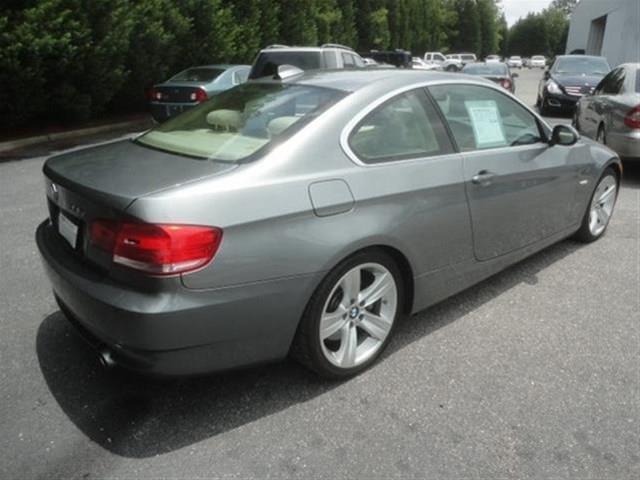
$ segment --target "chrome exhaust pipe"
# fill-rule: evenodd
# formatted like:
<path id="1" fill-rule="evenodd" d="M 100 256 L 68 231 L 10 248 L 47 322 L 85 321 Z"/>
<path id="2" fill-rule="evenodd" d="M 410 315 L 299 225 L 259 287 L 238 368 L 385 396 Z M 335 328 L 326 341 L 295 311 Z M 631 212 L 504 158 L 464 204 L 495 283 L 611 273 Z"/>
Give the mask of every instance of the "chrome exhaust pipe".
<path id="1" fill-rule="evenodd" d="M 98 353 L 99 362 L 103 368 L 108 369 L 115 367 L 116 363 L 114 359 L 111 351 L 107 349 L 101 349 Z"/>

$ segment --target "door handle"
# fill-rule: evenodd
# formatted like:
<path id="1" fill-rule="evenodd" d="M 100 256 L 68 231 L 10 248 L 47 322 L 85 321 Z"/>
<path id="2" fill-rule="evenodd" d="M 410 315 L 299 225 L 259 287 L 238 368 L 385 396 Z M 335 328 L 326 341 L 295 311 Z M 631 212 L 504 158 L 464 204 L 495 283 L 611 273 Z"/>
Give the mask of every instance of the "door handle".
<path id="1" fill-rule="evenodd" d="M 495 175 L 494 173 L 487 170 L 482 170 L 472 177 L 472 183 L 483 186 L 487 186 L 491 184 L 491 181 Z"/>

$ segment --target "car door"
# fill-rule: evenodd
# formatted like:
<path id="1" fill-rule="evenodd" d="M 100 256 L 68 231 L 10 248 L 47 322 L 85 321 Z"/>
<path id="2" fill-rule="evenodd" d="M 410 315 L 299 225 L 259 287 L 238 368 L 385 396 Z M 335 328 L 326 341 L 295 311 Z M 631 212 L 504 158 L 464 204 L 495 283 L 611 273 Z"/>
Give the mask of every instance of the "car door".
<path id="1" fill-rule="evenodd" d="M 430 86 L 429 91 L 433 96 L 447 121 L 458 147 L 463 155 L 463 170 L 467 198 L 471 215 L 475 257 L 482 261 L 504 255 L 544 239 L 568 227 L 572 217 L 572 205 L 577 189 L 577 166 L 572 165 L 569 159 L 571 149 L 564 147 L 550 147 L 545 139 L 547 135 L 535 115 L 513 98 L 492 87 L 467 84 Z"/>
<path id="2" fill-rule="evenodd" d="M 585 106 L 585 112 L 584 117 L 586 132 L 592 138 L 596 138 L 601 124 L 606 124 L 613 105 L 615 101 L 613 97 L 619 94 L 624 82 L 625 74 L 624 68 L 618 67 L 605 76 L 594 92 L 594 95 L 590 98 Z"/>
<path id="3" fill-rule="evenodd" d="M 366 168 L 366 174 L 359 173 L 346 179 L 358 204 L 358 213 L 362 217 L 384 218 L 385 213 L 390 211 L 393 224 L 388 229 L 405 243 L 407 255 L 411 257 L 415 276 L 432 271 L 437 271 L 469 259 L 472 255 L 471 229 L 462 173 L 462 156 L 455 152 L 449 136 L 435 105 L 431 102 L 422 87 L 392 96 L 359 118 L 350 133 L 345 147 L 351 158 Z"/>

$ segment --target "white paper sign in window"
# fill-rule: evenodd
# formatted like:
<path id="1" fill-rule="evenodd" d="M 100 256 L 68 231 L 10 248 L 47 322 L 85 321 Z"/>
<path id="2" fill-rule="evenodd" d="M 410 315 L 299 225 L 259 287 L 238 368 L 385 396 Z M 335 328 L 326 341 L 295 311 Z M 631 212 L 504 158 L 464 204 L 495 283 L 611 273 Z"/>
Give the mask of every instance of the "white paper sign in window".
<path id="1" fill-rule="evenodd" d="M 475 100 L 473 101 L 465 101 L 465 105 L 470 118 L 475 138 L 477 148 L 487 148 L 504 146 L 507 144 L 503 128 L 502 120 L 496 102 L 492 100 Z"/>

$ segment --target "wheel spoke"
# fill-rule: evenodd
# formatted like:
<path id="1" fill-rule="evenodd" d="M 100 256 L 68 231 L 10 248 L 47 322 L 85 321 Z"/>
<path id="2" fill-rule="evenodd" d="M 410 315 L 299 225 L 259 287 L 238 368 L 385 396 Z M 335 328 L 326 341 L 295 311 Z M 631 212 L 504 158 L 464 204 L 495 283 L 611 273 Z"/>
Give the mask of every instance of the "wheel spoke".
<path id="1" fill-rule="evenodd" d="M 361 286 L 361 274 L 359 268 L 355 268 L 346 274 L 343 278 L 341 284 L 344 294 L 345 302 L 349 302 L 358 298 Z"/>
<path id="2" fill-rule="evenodd" d="M 602 208 L 600 208 L 596 210 L 597 218 L 598 216 L 599 224 L 602 226 L 606 226 L 608 221 L 609 216 L 608 215 Z"/>
<path id="3" fill-rule="evenodd" d="M 608 188 L 610 189 L 605 189 L 604 193 L 601 194 L 598 200 L 599 203 L 603 203 L 612 197 L 615 193 L 615 188 Z"/>
<path id="4" fill-rule="evenodd" d="M 364 317 L 360 323 L 360 327 L 373 338 L 380 340 L 384 340 L 386 337 L 391 327 L 391 321 L 386 318 L 367 311 L 368 312 L 363 312 Z"/>
<path id="5" fill-rule="evenodd" d="M 366 308 L 374 304 L 395 286 L 391 274 L 385 272 L 377 276 L 372 284 L 360 293 L 358 300 L 362 307 Z"/>
<path id="6" fill-rule="evenodd" d="M 347 321 L 344 317 L 346 309 L 341 303 L 335 312 L 326 313 L 322 316 L 321 323 L 321 327 L 320 334 L 322 341 L 330 337 L 340 330 L 344 326 Z"/>
<path id="7" fill-rule="evenodd" d="M 341 330 L 341 344 L 339 349 L 336 353 L 337 360 L 342 367 L 348 368 L 354 365 L 356 361 L 357 341 L 357 328 L 349 321 Z"/>

